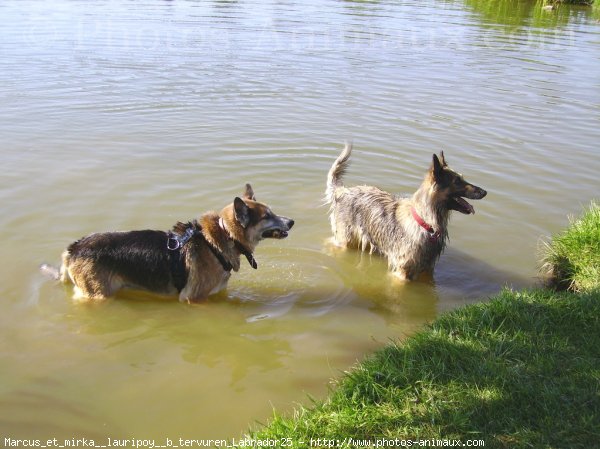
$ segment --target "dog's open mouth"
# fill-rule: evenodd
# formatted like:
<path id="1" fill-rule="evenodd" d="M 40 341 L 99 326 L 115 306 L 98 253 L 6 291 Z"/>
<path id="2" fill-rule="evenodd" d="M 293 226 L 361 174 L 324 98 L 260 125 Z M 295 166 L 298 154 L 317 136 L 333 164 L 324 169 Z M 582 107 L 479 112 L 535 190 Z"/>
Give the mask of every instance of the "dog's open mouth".
<path id="1" fill-rule="evenodd" d="M 270 229 L 265 231 L 264 231 L 262 235 L 263 238 L 268 238 L 283 239 L 287 237 L 288 237 L 288 231 L 287 231 L 280 229 Z"/>
<path id="2" fill-rule="evenodd" d="M 475 212 L 473 206 L 469 203 L 462 197 L 455 196 L 450 199 L 449 209 L 455 210 L 461 213 L 466 214 L 474 214 Z"/>

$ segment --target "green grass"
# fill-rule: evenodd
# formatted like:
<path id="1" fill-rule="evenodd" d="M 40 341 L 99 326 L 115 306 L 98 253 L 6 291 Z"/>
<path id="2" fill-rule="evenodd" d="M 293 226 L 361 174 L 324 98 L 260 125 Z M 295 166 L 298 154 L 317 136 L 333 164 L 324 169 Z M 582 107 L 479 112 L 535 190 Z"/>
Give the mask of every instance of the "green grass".
<path id="1" fill-rule="evenodd" d="M 593 202 L 580 218 L 571 221 L 571 225 L 563 232 L 553 237 L 551 242 L 547 245 L 543 259 L 543 268 L 548 274 L 551 286 L 560 289 L 568 289 L 576 291 L 592 290 L 600 288 L 600 207 Z"/>
<path id="2" fill-rule="evenodd" d="M 554 238 L 545 261 L 562 264 L 555 272 L 557 284 L 572 286 L 577 293 L 540 289 L 517 292 L 505 290 L 488 302 L 469 306 L 441 316 L 432 324 L 401 343 L 390 344 L 342 376 L 325 401 L 316 401 L 308 408 L 300 408 L 290 418 L 276 414 L 267 426 L 248 435 L 253 441 L 280 442 L 273 447 L 358 447 L 347 443 L 349 438 L 375 443 L 399 439 L 394 447 L 400 447 L 400 440 L 470 440 L 482 440 L 487 448 L 600 448 L 600 289 L 598 283 L 600 220 L 600 209 L 593 203 L 580 219 L 572 222 L 568 230 Z"/>
<path id="3" fill-rule="evenodd" d="M 342 441 L 347 437 L 374 441 L 381 438 L 460 439 L 483 439 L 487 448 L 528 448 L 532 447 L 581 448 L 599 447 L 600 431 L 600 294 L 576 295 L 539 290 L 518 293 L 506 290 L 490 302 L 466 307 L 442 316 L 429 327 L 400 344 L 390 345 L 366 360 L 344 376 L 326 401 L 297 411 L 292 418 L 276 416 L 266 428 L 252 434 L 255 439 L 291 439 L 292 447 L 308 447 L 310 439 L 322 438 Z"/>

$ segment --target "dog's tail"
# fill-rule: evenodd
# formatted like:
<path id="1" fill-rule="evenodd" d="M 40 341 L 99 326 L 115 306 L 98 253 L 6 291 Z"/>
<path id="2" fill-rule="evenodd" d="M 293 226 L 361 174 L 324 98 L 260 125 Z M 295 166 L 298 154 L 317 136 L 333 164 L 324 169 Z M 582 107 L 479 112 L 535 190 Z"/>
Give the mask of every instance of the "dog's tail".
<path id="1" fill-rule="evenodd" d="M 45 275 L 57 281 L 60 280 L 60 273 L 59 269 L 55 267 L 45 263 L 40 265 L 40 271 Z"/>
<path id="2" fill-rule="evenodd" d="M 326 198 L 327 203 L 332 203 L 335 199 L 335 189 L 343 185 L 341 179 L 347 170 L 352 149 L 352 142 L 346 142 L 342 152 L 335 161 L 330 169 L 327 177 Z"/>

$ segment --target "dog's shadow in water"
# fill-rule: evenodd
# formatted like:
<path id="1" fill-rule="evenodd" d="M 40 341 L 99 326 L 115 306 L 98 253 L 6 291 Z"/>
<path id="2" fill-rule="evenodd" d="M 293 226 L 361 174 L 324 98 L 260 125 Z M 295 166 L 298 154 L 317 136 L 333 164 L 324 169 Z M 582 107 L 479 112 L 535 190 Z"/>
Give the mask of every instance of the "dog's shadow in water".
<path id="1" fill-rule="evenodd" d="M 536 283 L 536 279 L 527 277 L 515 272 L 497 268 L 487 262 L 462 251 L 449 247 L 441 257 L 436 267 L 434 279 L 438 291 L 448 296 L 461 297 L 467 302 L 473 302 L 483 300 L 498 293 L 502 288 L 506 287 L 519 289 L 532 286 Z"/>
<path id="2" fill-rule="evenodd" d="M 387 321 L 413 323 L 431 321 L 441 312 L 453 309 L 462 305 L 484 301 L 496 294 L 505 287 L 521 288 L 534 285 L 534 279 L 529 279 L 516 273 L 500 269 L 457 249 L 448 248 L 439 260 L 432 279 L 409 282 L 399 280 L 388 272 L 386 259 L 375 254 L 371 255 L 357 250 L 343 250 L 328 248 L 328 253 L 336 258 L 339 265 L 339 275 L 346 286 L 352 289 L 371 310 L 383 316 Z"/>

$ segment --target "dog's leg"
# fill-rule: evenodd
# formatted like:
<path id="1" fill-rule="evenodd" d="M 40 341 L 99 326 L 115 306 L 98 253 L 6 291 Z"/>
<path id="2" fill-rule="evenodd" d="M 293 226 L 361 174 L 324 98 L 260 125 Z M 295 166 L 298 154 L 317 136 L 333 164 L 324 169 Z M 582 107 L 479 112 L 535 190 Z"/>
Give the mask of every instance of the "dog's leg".
<path id="1" fill-rule="evenodd" d="M 70 255 L 68 250 L 65 250 L 62 254 L 62 263 L 59 270 L 59 280 L 65 284 L 72 283 L 73 281 L 71 277 L 68 272 L 68 267 L 70 263 Z"/>
<path id="2" fill-rule="evenodd" d="M 93 287 L 87 282 L 82 285 L 75 283 L 74 288 L 74 294 L 73 299 L 79 301 L 84 301 L 88 300 L 93 301 L 102 301 L 113 295 L 114 291 L 103 292 L 102 289 L 97 288 Z"/>
<path id="3" fill-rule="evenodd" d="M 361 238 L 361 250 L 362 252 L 366 252 L 367 248 L 371 247 L 370 246 L 370 241 L 368 237 L 365 233 L 361 232 L 362 237 Z M 372 255 L 372 250 L 370 252 Z"/>
<path id="4" fill-rule="evenodd" d="M 338 230 L 338 226 L 336 218 L 335 210 L 332 210 L 330 216 L 330 223 L 332 231 L 333 237 L 332 235 L 331 242 L 336 246 L 342 248 L 346 247 L 345 246 L 340 240 L 338 236 L 339 234 Z"/>
<path id="5" fill-rule="evenodd" d="M 66 276 L 72 281 L 75 286 L 75 292 L 74 299 L 79 300 L 85 299 L 94 300 L 103 300 L 114 295 L 124 285 L 120 278 L 114 276 L 108 271 L 96 266 L 88 261 L 82 261 L 76 260 L 69 265 L 66 270 Z"/>
<path id="6" fill-rule="evenodd" d="M 395 279 L 402 282 L 407 282 L 411 280 L 408 274 L 405 270 L 401 269 L 397 269 L 391 273 L 394 277 L 394 279 Z"/>
<path id="7" fill-rule="evenodd" d="M 89 297 L 91 296 L 85 291 L 79 287 L 75 284 L 73 289 L 74 291 L 72 299 L 75 301 L 80 302 L 84 302 L 91 301 L 96 298 Z"/>
<path id="8" fill-rule="evenodd" d="M 339 234 L 335 233 L 333 237 L 331 238 L 331 242 L 337 247 L 341 249 L 347 249 L 348 245 L 349 245 L 349 241 L 348 239 L 340 238 Z"/>
<path id="9" fill-rule="evenodd" d="M 179 301 L 186 303 L 199 303 L 205 301 L 211 293 L 211 290 L 207 287 L 208 283 L 203 279 L 199 282 L 194 282 L 190 277 L 185 287 L 181 291 L 179 295 Z"/>
<path id="10" fill-rule="evenodd" d="M 208 296 L 208 291 L 203 294 L 199 292 L 194 292 L 194 294 L 191 294 L 183 289 L 179 296 L 179 301 L 183 303 L 194 304 L 201 303 L 207 300 Z"/>
<path id="11" fill-rule="evenodd" d="M 340 248 L 344 249 L 355 246 L 360 247 L 362 241 L 357 241 L 353 234 L 353 227 L 348 225 L 342 220 L 340 222 L 332 213 L 331 220 L 333 234 L 333 238 L 334 244 Z"/>
<path id="12" fill-rule="evenodd" d="M 417 280 L 421 282 L 432 283 L 434 282 L 433 271 L 434 270 L 429 271 L 427 270 L 422 272 L 417 276 Z"/>
<path id="13" fill-rule="evenodd" d="M 408 281 L 414 280 L 416 274 L 413 267 L 411 265 L 411 261 L 404 257 L 396 257 L 389 260 L 389 267 L 394 278 L 403 282 Z"/>

